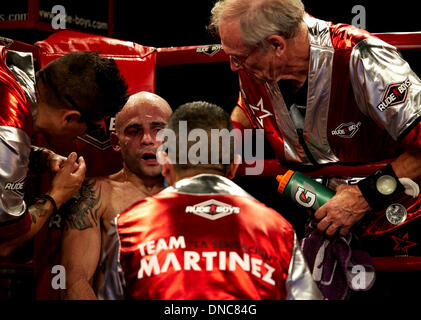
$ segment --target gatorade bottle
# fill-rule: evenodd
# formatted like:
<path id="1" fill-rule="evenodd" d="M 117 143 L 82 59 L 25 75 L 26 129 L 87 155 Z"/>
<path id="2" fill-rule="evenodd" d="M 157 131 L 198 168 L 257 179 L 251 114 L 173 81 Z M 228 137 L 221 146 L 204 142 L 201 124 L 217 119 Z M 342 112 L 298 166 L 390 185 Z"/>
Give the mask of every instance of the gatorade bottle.
<path id="1" fill-rule="evenodd" d="M 299 172 L 289 170 L 283 175 L 278 175 L 276 178 L 279 183 L 278 192 L 288 197 L 301 206 L 315 211 L 334 196 L 335 192 L 305 175 Z"/>

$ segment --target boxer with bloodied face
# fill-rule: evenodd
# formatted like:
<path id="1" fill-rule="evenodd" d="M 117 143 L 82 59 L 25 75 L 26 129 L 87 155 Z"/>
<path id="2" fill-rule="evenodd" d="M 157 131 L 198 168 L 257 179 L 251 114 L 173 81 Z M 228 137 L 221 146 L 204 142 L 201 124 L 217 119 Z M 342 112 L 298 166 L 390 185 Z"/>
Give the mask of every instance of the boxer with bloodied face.
<path id="1" fill-rule="evenodd" d="M 91 178 L 85 182 L 77 195 L 63 206 L 62 212 L 66 223 L 62 244 L 62 264 L 66 269 L 67 283 L 63 298 L 68 299 L 96 299 L 97 288 L 103 283 L 103 277 L 101 264 L 106 262 L 101 260 L 104 247 L 104 240 L 110 228 L 110 223 L 112 219 L 132 204 L 148 196 L 154 195 L 164 188 L 164 179 L 161 174 L 161 167 L 156 158 L 157 147 L 161 144 L 156 138 L 158 132 L 164 128 L 172 112 L 171 108 L 165 100 L 155 94 L 147 92 L 140 92 L 131 96 L 125 106 L 116 116 L 116 132 L 111 135 L 111 142 L 115 151 L 120 152 L 123 160 L 123 169 L 116 173 L 109 176 Z"/>

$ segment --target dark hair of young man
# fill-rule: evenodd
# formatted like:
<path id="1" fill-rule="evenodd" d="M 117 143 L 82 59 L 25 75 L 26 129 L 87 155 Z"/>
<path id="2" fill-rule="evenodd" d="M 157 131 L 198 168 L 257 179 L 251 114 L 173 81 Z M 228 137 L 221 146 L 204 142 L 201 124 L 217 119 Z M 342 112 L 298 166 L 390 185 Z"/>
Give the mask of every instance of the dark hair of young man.
<path id="1" fill-rule="evenodd" d="M 120 73 L 114 60 L 102 57 L 96 52 L 82 51 L 84 52 L 72 52 L 51 62 L 37 73 L 36 77 L 37 83 L 41 81 L 47 89 L 44 93 L 44 99 L 52 106 L 56 108 L 65 108 L 74 109 L 80 112 L 82 117 L 82 121 L 88 123 L 100 120 L 106 116 L 113 116 L 123 107 L 129 96 L 127 90 L 127 85 Z"/>
<path id="2" fill-rule="evenodd" d="M 208 169 L 218 171 L 224 174 L 229 169 L 229 164 L 222 161 L 224 146 L 227 147 L 224 143 L 224 139 L 219 138 L 217 146 L 213 146 L 214 150 L 212 151 L 211 130 L 216 129 L 220 130 L 225 129 L 231 133 L 233 128 L 232 122 L 228 113 L 218 106 L 214 104 L 202 101 L 196 101 L 180 105 L 170 118 L 167 125 L 167 129 L 173 130 L 176 134 L 176 162 L 173 166 L 175 171 L 179 172 L 183 170 L 188 170 L 193 169 L 202 171 Z M 187 136 L 194 129 L 201 129 L 207 132 L 207 140 L 208 159 L 207 163 L 192 164 L 188 156 L 189 151 L 192 146 L 196 144 L 196 141 L 180 141 L 179 123 L 186 120 L 187 126 Z M 234 159 L 234 137 L 229 135 L 229 157 L 231 163 Z M 211 163 L 211 152 L 218 151 L 219 155 L 219 161 L 216 165 Z M 180 144 L 187 144 L 187 155 L 182 154 L 184 151 L 179 149 Z M 183 164 L 178 160 L 181 158 L 187 158 L 187 163 Z M 170 145 L 169 148 L 174 147 Z"/>

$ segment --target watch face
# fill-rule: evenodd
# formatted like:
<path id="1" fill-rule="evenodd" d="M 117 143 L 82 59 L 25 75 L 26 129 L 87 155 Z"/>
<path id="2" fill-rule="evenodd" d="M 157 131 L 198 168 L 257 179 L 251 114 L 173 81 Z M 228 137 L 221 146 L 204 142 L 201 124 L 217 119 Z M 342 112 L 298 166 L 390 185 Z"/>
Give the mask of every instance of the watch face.
<path id="1" fill-rule="evenodd" d="M 383 175 L 377 179 L 376 186 L 377 189 L 381 194 L 386 195 L 390 195 L 396 190 L 397 186 L 397 182 L 395 178 L 389 175 Z"/>
<path id="2" fill-rule="evenodd" d="M 394 225 L 398 225 L 402 223 L 406 220 L 407 216 L 407 212 L 405 207 L 403 205 L 395 203 L 396 204 L 391 204 L 386 210 L 386 217 L 389 222 Z"/>

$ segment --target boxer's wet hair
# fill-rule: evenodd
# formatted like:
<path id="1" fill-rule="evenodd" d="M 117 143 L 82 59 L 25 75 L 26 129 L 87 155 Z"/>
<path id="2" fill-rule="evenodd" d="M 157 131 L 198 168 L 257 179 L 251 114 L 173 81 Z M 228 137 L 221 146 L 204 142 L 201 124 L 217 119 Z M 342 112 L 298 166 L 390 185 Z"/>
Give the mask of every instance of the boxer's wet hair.
<path id="1" fill-rule="evenodd" d="M 89 124 L 89 123 L 100 120 L 105 116 L 113 116 L 122 108 L 128 99 L 127 85 L 122 76 L 114 60 L 102 57 L 96 52 L 82 51 L 84 52 L 72 52 L 51 62 L 37 73 L 37 83 L 41 81 L 45 89 L 42 93 L 42 99 L 52 107 L 74 109 L 80 112 L 82 117 L 81 120 Z"/>
<path id="2" fill-rule="evenodd" d="M 225 174 L 229 168 L 229 164 L 222 162 L 223 151 L 223 142 L 219 138 L 218 145 L 219 163 L 215 164 L 211 164 L 211 130 L 216 129 L 220 130 L 225 129 L 229 131 L 233 130 L 233 124 L 228 113 L 218 106 L 214 104 L 203 101 L 195 101 L 184 104 L 178 107 L 168 120 L 167 128 L 175 132 L 176 138 L 176 146 L 187 144 L 186 155 L 180 153 L 182 148 L 177 147 L 176 152 L 176 163 L 173 164 L 174 170 L 178 172 L 191 169 L 203 171 L 208 170 L 218 171 Z M 187 124 L 187 137 L 193 129 L 202 129 L 207 133 L 208 139 L 208 159 L 207 163 L 192 164 L 188 156 L 191 147 L 197 141 L 180 141 L 179 123 L 184 120 Z M 230 154 L 230 162 L 234 162 L 234 139 L 230 138 L 229 142 Z M 181 158 L 187 158 L 187 163 L 183 164 L 178 160 Z"/>

